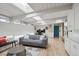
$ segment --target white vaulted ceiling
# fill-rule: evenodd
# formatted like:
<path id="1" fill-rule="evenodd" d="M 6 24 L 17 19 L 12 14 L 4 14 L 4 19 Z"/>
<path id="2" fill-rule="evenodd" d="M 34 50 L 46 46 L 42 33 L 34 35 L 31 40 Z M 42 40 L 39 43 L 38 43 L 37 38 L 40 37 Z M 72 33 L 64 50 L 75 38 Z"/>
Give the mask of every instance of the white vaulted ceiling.
<path id="1" fill-rule="evenodd" d="M 35 10 L 33 11 L 38 11 L 47 10 L 52 8 L 52 9 L 61 7 L 65 6 L 69 7 L 68 6 L 72 4 L 64 3 L 29 3 L 29 5 Z"/>
<path id="2" fill-rule="evenodd" d="M 59 18 L 59 19 L 63 19 L 63 17 L 67 16 L 68 11 L 71 9 L 72 9 L 72 4 L 68 3 L 28 3 L 30 6 L 34 11 L 33 13 L 32 11 L 32 14 L 37 13 L 38 16 L 41 17 L 44 22 L 49 23 L 53 23 L 53 21 L 54 21 Z"/>
<path id="3" fill-rule="evenodd" d="M 21 3 L 15 3 L 17 4 L 13 3 L 0 3 L 0 14 L 3 15 L 10 17 L 11 17 L 17 20 L 16 17 L 17 19 L 18 17 L 19 21 L 27 22 L 32 24 L 36 24 L 34 25 L 38 24 L 39 26 L 39 23 L 37 23 L 37 19 L 33 18 L 35 17 L 39 17 L 38 18 L 40 17 L 41 21 L 42 20 L 47 23 L 49 23 L 56 20 L 56 19 L 61 18 L 65 16 L 66 16 L 66 15 L 68 12 L 68 10 L 72 9 L 72 4 L 70 3 L 23 3 L 25 4 Z M 19 19 L 20 18 L 22 17 L 22 20 Z"/>

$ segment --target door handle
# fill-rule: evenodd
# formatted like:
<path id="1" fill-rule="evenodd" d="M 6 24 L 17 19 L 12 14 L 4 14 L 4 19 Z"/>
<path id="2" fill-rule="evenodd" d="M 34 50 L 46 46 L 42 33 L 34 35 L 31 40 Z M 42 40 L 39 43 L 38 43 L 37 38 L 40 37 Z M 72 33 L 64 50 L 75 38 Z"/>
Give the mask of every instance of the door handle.
<path id="1" fill-rule="evenodd" d="M 68 32 L 72 32 L 72 30 L 68 30 Z"/>

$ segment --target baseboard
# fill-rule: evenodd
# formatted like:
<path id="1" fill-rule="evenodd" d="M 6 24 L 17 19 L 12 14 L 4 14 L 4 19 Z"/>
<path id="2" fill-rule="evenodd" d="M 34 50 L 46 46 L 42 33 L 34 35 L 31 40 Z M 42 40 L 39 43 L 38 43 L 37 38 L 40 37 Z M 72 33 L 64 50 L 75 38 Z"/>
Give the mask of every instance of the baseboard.
<path id="1" fill-rule="evenodd" d="M 65 50 L 68 56 L 69 56 L 71 55 L 67 52 L 66 48 Z"/>

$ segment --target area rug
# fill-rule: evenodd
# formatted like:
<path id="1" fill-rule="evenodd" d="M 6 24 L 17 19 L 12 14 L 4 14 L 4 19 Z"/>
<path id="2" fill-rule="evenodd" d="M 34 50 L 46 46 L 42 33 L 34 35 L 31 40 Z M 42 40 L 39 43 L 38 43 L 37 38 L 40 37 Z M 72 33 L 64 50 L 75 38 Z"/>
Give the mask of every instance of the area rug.
<path id="1" fill-rule="evenodd" d="M 31 47 L 25 47 L 26 51 L 26 56 L 39 56 L 40 54 L 41 48 Z"/>

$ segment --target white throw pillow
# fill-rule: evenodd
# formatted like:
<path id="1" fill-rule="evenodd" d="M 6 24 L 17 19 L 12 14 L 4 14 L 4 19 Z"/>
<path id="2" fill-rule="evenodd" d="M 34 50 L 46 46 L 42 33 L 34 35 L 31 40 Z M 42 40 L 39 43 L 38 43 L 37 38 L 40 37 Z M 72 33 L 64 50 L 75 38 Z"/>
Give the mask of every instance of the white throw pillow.
<path id="1" fill-rule="evenodd" d="M 44 36 L 42 34 L 40 37 L 40 40 L 43 40 Z"/>
<path id="2" fill-rule="evenodd" d="M 6 37 L 8 43 L 9 40 L 10 41 L 14 40 L 14 36 L 12 35 L 10 35 Z"/>
<path id="3" fill-rule="evenodd" d="M 29 39 L 29 35 L 25 35 L 24 37 L 25 39 Z"/>

